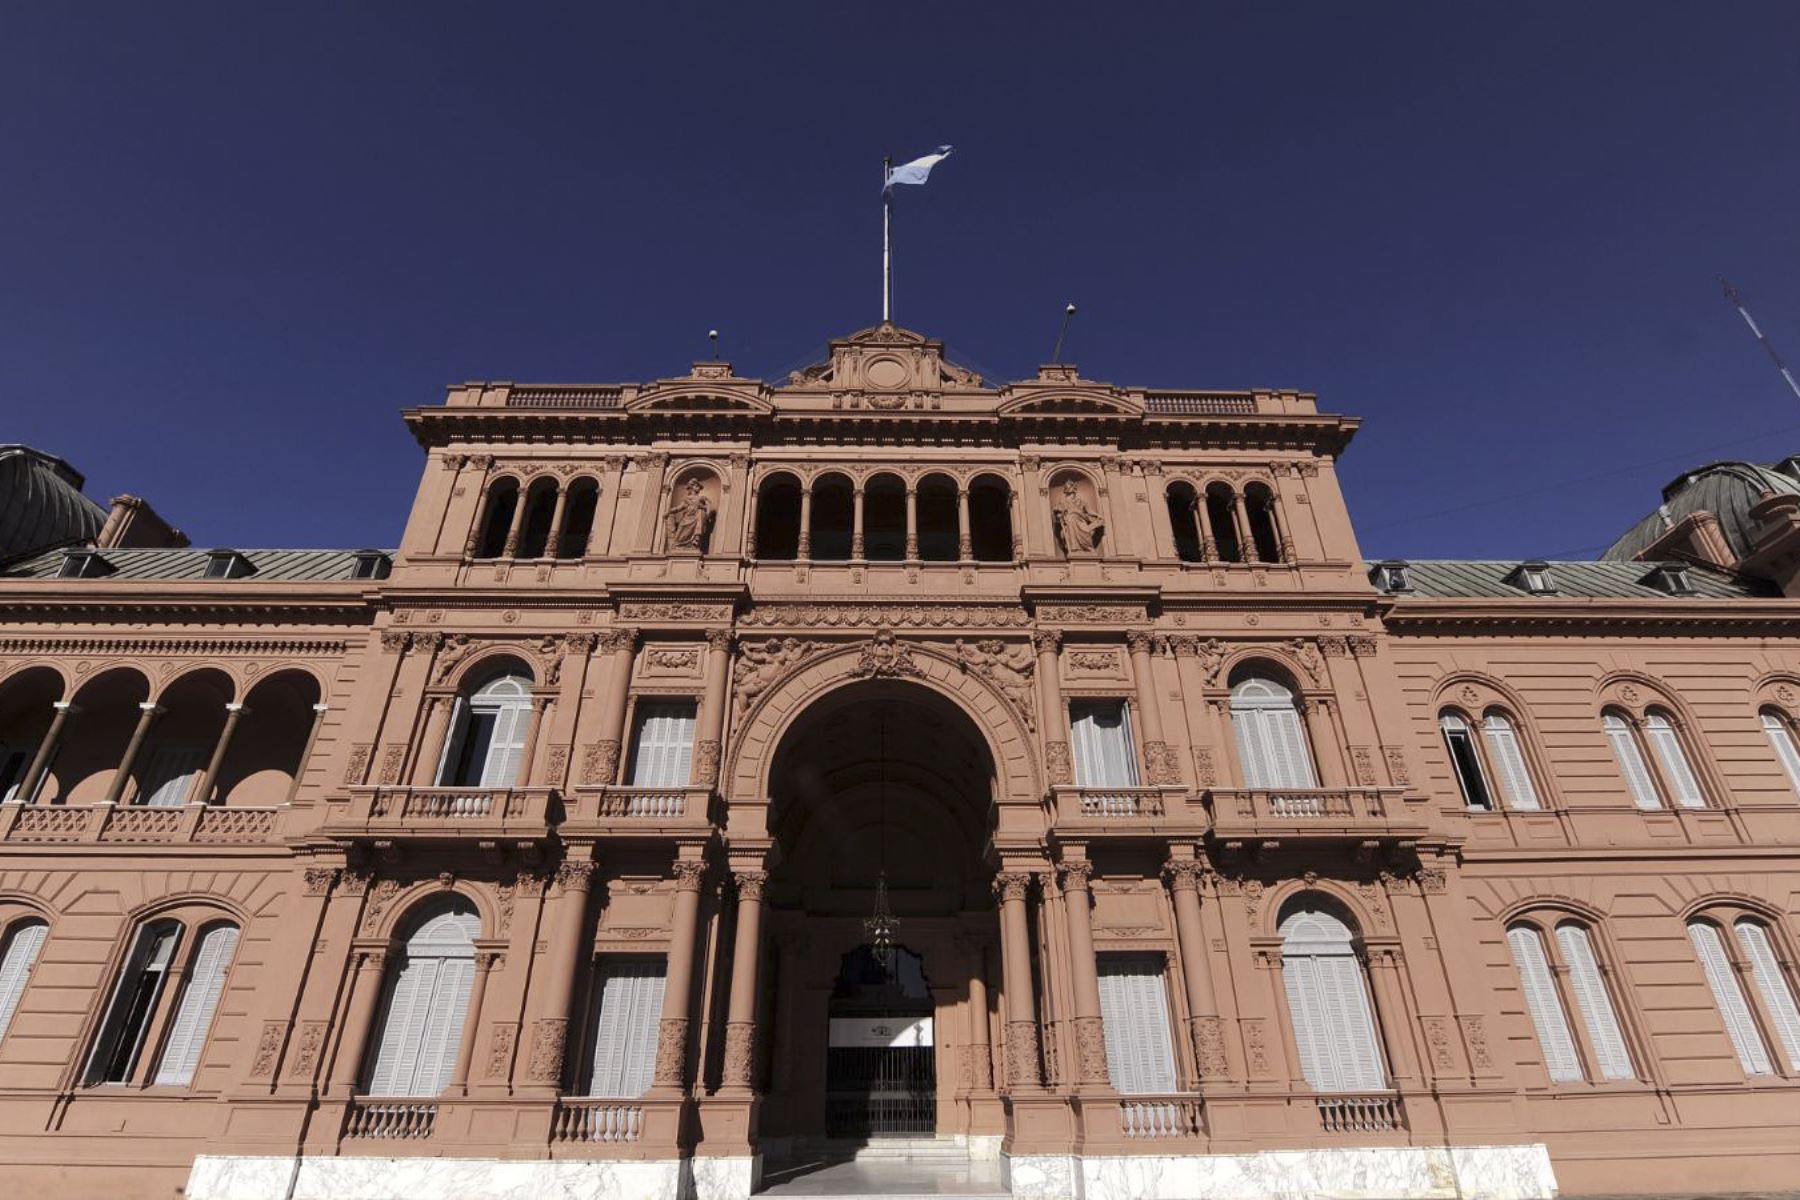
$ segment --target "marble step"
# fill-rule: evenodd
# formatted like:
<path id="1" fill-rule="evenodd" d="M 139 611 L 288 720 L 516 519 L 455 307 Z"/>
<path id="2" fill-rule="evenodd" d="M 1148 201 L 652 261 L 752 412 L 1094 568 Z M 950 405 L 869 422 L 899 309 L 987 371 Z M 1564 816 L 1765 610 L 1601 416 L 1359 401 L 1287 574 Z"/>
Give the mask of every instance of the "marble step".
<path id="1" fill-rule="evenodd" d="M 921 1163 L 966 1164 L 970 1161 L 967 1145 L 954 1139 L 882 1137 L 861 1141 L 826 1140 L 805 1142 L 795 1147 L 794 1157 L 827 1161 L 880 1161 L 901 1160 Z"/>

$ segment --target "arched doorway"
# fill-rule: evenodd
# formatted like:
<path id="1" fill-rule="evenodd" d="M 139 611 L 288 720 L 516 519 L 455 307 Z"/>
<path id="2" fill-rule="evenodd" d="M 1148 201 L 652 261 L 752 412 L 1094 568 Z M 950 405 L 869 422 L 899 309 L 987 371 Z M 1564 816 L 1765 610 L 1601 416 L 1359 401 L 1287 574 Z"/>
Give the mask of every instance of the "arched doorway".
<path id="1" fill-rule="evenodd" d="M 994 972 L 998 938 L 988 846 L 994 807 L 995 768 L 986 738 L 958 705 L 929 687 L 904 680 L 876 679 L 847 683 L 816 699 L 787 729 L 776 748 L 769 778 L 769 824 L 779 849 L 768 882 L 768 924 L 776 954 L 762 1130 L 765 1140 L 998 1135 L 1003 1118 L 994 1088 Z M 882 954 L 870 921 L 884 907 L 893 917 L 891 954 Z"/>

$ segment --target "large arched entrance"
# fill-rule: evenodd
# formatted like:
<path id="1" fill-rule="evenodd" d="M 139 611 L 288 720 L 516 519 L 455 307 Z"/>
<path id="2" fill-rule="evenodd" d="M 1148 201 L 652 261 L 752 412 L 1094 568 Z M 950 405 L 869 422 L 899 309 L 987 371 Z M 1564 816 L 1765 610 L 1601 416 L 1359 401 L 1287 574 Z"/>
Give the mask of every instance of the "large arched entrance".
<path id="1" fill-rule="evenodd" d="M 998 940 L 989 845 L 994 809 L 995 770 L 987 740 L 958 705 L 927 686 L 899 679 L 848 682 L 816 699 L 789 726 L 775 750 L 769 778 L 769 827 L 778 847 L 768 884 L 768 924 L 777 952 L 762 1135 L 766 1149 L 843 1138 L 999 1136 L 1002 1118 L 994 1086 L 994 1029 L 989 986 Z M 894 921 L 885 931 L 876 917 L 885 910 Z"/>

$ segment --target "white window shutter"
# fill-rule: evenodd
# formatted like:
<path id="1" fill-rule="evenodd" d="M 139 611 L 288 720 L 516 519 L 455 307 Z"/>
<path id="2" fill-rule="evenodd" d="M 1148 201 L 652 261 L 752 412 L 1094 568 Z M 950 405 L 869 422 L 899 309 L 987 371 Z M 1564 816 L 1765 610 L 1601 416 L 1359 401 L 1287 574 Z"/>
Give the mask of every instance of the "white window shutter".
<path id="1" fill-rule="evenodd" d="M 1265 711 L 1265 725 L 1274 754 L 1279 786 L 1293 788 L 1311 788 L 1317 785 L 1301 717 L 1298 711 L 1291 706 Z"/>
<path id="2" fill-rule="evenodd" d="M 1352 946 L 1350 929 L 1328 913 L 1302 910 L 1283 921 L 1283 978 L 1303 1073 L 1311 1087 L 1320 1092 L 1380 1091 L 1388 1086 L 1362 965 Z"/>
<path id="3" fill-rule="evenodd" d="M 414 959 L 409 957 L 401 960 L 390 987 L 374 1064 L 370 1075 L 368 1094 L 375 1096 L 407 1096 L 417 1063 L 419 1042 L 423 1032 L 431 993 L 440 963 L 435 959 Z"/>
<path id="4" fill-rule="evenodd" d="M 427 920 L 410 936 L 390 986 L 374 1061 L 369 1074 L 368 1094 L 375 1096 L 433 1096 L 441 1093 L 454 1069 L 474 976 L 473 939 L 479 931 L 479 919 L 471 909 L 456 908 Z"/>
<path id="5" fill-rule="evenodd" d="M 453 1075 L 471 994 L 475 967 L 472 957 L 443 958 L 427 1011 L 425 1031 L 421 1043 L 414 1082 L 408 1094 L 419 1096 L 436 1096 L 442 1093 Z"/>
<path id="6" fill-rule="evenodd" d="M 1162 959 L 1156 955 L 1103 954 L 1097 960 L 1104 1035 L 1111 1083 L 1124 1094 L 1167 1094 L 1176 1091 L 1176 1075 Z"/>
<path id="7" fill-rule="evenodd" d="M 1594 955 L 1588 931 L 1577 925 L 1563 924 L 1556 931 L 1558 945 L 1569 970 L 1569 977 L 1604 1079 L 1628 1080 L 1635 1078 L 1632 1064 L 1612 1002 Z"/>
<path id="8" fill-rule="evenodd" d="M 690 702 L 641 704 L 638 710 L 633 759 L 632 787 L 686 787 L 691 779 L 691 767 L 696 718 L 695 706 Z"/>
<path id="9" fill-rule="evenodd" d="M 1672 795 L 1679 806 L 1694 808 L 1705 807 L 1705 798 L 1676 731 L 1668 718 L 1660 713 L 1650 713 L 1646 719 L 1646 731 L 1662 767 Z"/>
<path id="10" fill-rule="evenodd" d="M 1316 1091 L 1329 1092 L 1342 1090 L 1335 1072 L 1335 1064 L 1323 1053 L 1330 1037 L 1323 1020 L 1322 986 L 1315 959 L 1312 955 L 1288 954 L 1283 957 L 1283 979 L 1302 1075 Z"/>
<path id="11" fill-rule="evenodd" d="M 1800 749 L 1796 748 L 1792 733 L 1779 715 L 1766 711 L 1761 714 L 1762 726 L 1774 752 L 1783 767 L 1794 790 L 1800 793 Z"/>
<path id="12" fill-rule="evenodd" d="M 1708 921 L 1691 921 L 1686 927 L 1731 1041 L 1746 1075 L 1765 1075 L 1774 1073 L 1770 1057 L 1750 1010 L 1717 928 Z"/>
<path id="13" fill-rule="evenodd" d="M 162 1051 L 154 1081 L 158 1085 L 185 1086 L 191 1084 L 198 1067 L 201 1053 L 213 1020 L 239 936 L 238 928 L 229 924 L 212 927 L 204 936 L 197 950 L 177 1008 L 176 1016 Z"/>
<path id="14" fill-rule="evenodd" d="M 659 1025 L 664 995 L 666 964 L 658 959 L 620 959 L 606 963 L 593 1032 L 593 1054 L 588 1091 L 591 1096 L 613 1098 L 636 1098 L 647 1092 L 653 1079 Z"/>
<path id="15" fill-rule="evenodd" d="M 510 697 L 496 707 L 492 736 L 480 779 L 480 787 L 505 788 L 519 785 L 518 775 L 530 726 L 531 699 L 527 696 L 522 698 Z"/>
<path id="16" fill-rule="evenodd" d="M 6 941 L 4 953 L 0 958 L 0 1039 L 3 1039 L 18 1006 L 31 970 L 47 935 L 47 925 L 41 921 L 24 921 L 14 925 Z"/>
<path id="17" fill-rule="evenodd" d="M 1783 1049 L 1791 1072 L 1800 1074 L 1800 1011 L 1791 982 L 1784 973 L 1767 930 L 1759 923 L 1746 919 L 1736 922 L 1735 930 L 1740 944 L 1752 967 L 1752 974 Z"/>
<path id="18" fill-rule="evenodd" d="M 193 746 L 162 746 L 154 750 L 142 775 L 137 803 L 153 807 L 179 806 L 186 803 L 204 765 L 205 751 Z"/>
<path id="19" fill-rule="evenodd" d="M 1082 702 L 1072 709 L 1072 726 L 1078 783 L 1085 787 L 1135 787 L 1138 780 L 1133 742 L 1125 705 L 1118 701 Z"/>
<path id="20" fill-rule="evenodd" d="M 1380 1090 L 1386 1086 L 1372 1010 L 1361 960 L 1351 952 L 1318 956 L 1328 1005 L 1327 1014 L 1332 1036 L 1331 1045 L 1337 1056 L 1336 1070 L 1342 1091 Z"/>
<path id="21" fill-rule="evenodd" d="M 1609 712 L 1603 718 L 1603 727 L 1633 800 L 1639 809 L 1650 810 L 1662 808 L 1661 802 L 1630 726 L 1622 717 Z"/>
<path id="22" fill-rule="evenodd" d="M 1525 1002 L 1543 1052 L 1549 1078 L 1554 1082 L 1581 1081 L 1583 1074 L 1573 1035 L 1551 974 L 1540 934 L 1535 929 L 1525 926 L 1515 926 L 1508 930 L 1508 941 L 1522 985 Z"/>
<path id="23" fill-rule="evenodd" d="M 1265 788 L 1274 786 L 1275 772 L 1270 763 L 1261 719 L 1263 714 L 1256 710 L 1242 710 L 1234 708 L 1231 713 L 1231 722 L 1237 745 L 1245 786 L 1249 788 Z"/>
<path id="24" fill-rule="evenodd" d="M 1483 735 L 1490 759 L 1499 777 L 1507 806 L 1515 810 L 1534 811 L 1542 808 L 1515 729 L 1510 719 L 1499 713 L 1488 713 L 1483 720 Z"/>

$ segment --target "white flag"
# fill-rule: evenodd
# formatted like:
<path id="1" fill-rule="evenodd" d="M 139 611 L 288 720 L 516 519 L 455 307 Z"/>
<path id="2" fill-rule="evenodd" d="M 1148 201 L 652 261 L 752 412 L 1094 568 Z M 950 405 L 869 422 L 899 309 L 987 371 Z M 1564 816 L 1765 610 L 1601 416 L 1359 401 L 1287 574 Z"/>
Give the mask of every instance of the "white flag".
<path id="1" fill-rule="evenodd" d="M 890 190 L 896 184 L 922 185 L 926 182 L 931 169 L 951 153 L 952 147 L 945 145 L 938 148 L 937 152 L 922 157 L 892 168 L 888 172 L 884 193 Z"/>

